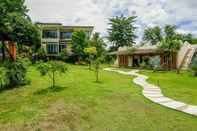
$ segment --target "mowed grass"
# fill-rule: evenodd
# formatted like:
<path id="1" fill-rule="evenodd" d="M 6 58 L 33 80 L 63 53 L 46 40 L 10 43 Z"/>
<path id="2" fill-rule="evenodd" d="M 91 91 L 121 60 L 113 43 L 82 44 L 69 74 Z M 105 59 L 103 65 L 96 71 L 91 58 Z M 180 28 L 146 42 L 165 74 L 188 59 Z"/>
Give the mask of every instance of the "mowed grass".
<path id="1" fill-rule="evenodd" d="M 32 81 L 31 85 L 26 86 L 3 92 L 0 93 L 0 130 L 4 131 L 73 131 L 130 131 L 134 130 L 143 131 L 196 131 L 197 127 L 197 118 L 186 114 L 162 107 L 149 101 L 142 96 L 141 92 L 141 88 L 133 84 L 131 77 L 109 72 L 101 71 L 101 83 L 94 83 L 95 79 L 94 72 L 88 70 L 88 67 L 84 66 L 78 66 L 68 65 L 69 71 L 64 75 L 58 77 L 57 84 L 61 87 L 53 92 L 49 88 L 51 83 L 47 77 L 41 77 L 34 67 L 30 67 L 29 70 L 28 76 Z"/>
<path id="2" fill-rule="evenodd" d="M 150 80 L 150 82 L 160 86 L 162 90 L 163 93 L 167 96 L 176 100 L 185 102 L 189 104 L 192 104 L 197 106 L 197 77 L 193 77 L 195 76 L 190 72 L 182 71 L 181 74 L 177 74 L 176 72 L 157 72 L 153 73 L 152 71 L 146 71 L 142 73 L 144 73 L 148 76 L 150 76 L 149 82 Z"/>

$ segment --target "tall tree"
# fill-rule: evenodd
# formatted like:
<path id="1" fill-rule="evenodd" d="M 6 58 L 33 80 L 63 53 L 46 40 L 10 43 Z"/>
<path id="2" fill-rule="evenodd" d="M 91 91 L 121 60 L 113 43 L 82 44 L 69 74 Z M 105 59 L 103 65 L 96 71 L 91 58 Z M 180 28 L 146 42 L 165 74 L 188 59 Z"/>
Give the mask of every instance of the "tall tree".
<path id="1" fill-rule="evenodd" d="M 126 17 L 123 16 L 111 18 L 109 19 L 110 23 L 109 22 L 110 28 L 108 28 L 108 39 L 112 44 L 111 49 L 112 51 L 116 51 L 119 47 L 127 46 L 131 46 L 135 43 L 134 40 L 136 38 L 135 31 L 136 27 L 134 25 L 134 21 L 135 23 L 136 16 Z"/>
<path id="2" fill-rule="evenodd" d="M 145 29 L 144 33 L 143 40 L 149 42 L 153 45 L 155 45 L 162 40 L 162 31 L 160 27 L 158 26 L 154 26 L 156 27 L 150 28 Z"/>
<path id="3" fill-rule="evenodd" d="M 14 41 L 18 43 L 18 45 L 24 45 L 22 44 L 31 45 L 35 45 L 40 44 L 39 40 L 40 40 L 39 36 L 40 37 L 38 29 L 31 21 L 27 14 L 28 10 L 24 4 L 25 0 L 1 0 L 0 3 L 0 31 L 1 29 L 0 36 L 0 41 L 2 41 L 3 47 L 2 45 L 3 51 L 3 55 L 5 51 L 5 41 Z"/>
<path id="4" fill-rule="evenodd" d="M 72 34 L 72 50 L 75 56 L 76 56 L 79 63 L 82 62 L 80 61 L 85 59 L 85 54 L 84 49 L 88 47 L 88 41 L 89 39 L 84 31 L 80 30 L 81 31 L 77 31 Z"/>

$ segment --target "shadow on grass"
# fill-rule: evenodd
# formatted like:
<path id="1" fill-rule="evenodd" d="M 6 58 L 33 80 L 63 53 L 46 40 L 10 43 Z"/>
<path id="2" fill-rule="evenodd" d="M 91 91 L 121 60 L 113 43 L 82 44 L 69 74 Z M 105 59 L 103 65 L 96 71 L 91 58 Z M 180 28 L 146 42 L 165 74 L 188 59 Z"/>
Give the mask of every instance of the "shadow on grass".
<path id="1" fill-rule="evenodd" d="M 65 87 L 57 86 L 53 87 L 52 86 L 45 89 L 42 89 L 35 92 L 33 93 L 36 95 L 44 95 L 50 93 L 60 92 L 67 88 L 68 87 Z"/>

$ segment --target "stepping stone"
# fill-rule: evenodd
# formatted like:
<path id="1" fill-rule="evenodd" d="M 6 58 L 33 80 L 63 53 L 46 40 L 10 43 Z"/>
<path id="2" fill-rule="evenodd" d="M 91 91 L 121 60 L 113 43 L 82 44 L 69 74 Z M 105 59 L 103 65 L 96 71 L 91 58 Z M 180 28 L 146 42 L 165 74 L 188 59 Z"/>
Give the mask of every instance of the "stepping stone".
<path id="1" fill-rule="evenodd" d="M 150 91 L 144 90 L 143 93 L 146 94 L 161 94 L 161 91 Z"/>
<path id="2" fill-rule="evenodd" d="M 173 109 L 177 109 L 181 107 L 187 105 L 184 103 L 175 101 L 171 101 L 167 103 L 160 103 L 160 104 Z"/>
<path id="3" fill-rule="evenodd" d="M 158 88 L 152 89 L 154 88 L 144 88 L 144 91 L 151 91 L 160 92 L 162 91 Z"/>
<path id="4" fill-rule="evenodd" d="M 189 105 L 188 108 L 187 108 L 182 111 L 189 113 L 189 114 L 193 114 L 197 116 L 197 106 L 195 106 Z"/>
<path id="5" fill-rule="evenodd" d="M 161 94 L 144 94 L 145 97 L 152 98 L 158 98 L 165 97 Z"/>
<path id="6" fill-rule="evenodd" d="M 167 103 L 172 101 L 173 100 L 166 97 L 161 97 L 159 98 L 152 98 L 152 102 L 153 101 L 157 103 Z"/>

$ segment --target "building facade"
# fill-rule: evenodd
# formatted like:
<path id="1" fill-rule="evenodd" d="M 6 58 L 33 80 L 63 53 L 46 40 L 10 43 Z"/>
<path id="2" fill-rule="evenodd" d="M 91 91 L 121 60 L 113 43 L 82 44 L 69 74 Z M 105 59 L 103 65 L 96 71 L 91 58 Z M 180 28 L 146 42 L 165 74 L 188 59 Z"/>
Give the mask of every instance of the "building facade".
<path id="1" fill-rule="evenodd" d="M 145 46 L 139 47 L 133 50 L 130 50 L 130 49 L 126 47 L 120 48 L 119 49 L 117 52 L 117 57 L 116 66 L 121 67 L 133 67 L 137 68 L 141 66 L 142 63 L 148 65 L 151 58 L 155 57 L 159 57 L 160 59 L 160 66 L 164 68 L 171 69 L 188 69 L 192 61 L 192 59 L 195 55 L 197 51 L 197 45 L 192 45 L 186 42 L 184 43 L 182 43 L 180 50 L 173 52 L 170 56 L 169 53 L 164 51 L 165 50 L 158 50 L 157 46 Z"/>
<path id="2" fill-rule="evenodd" d="M 72 33 L 76 31 L 83 30 L 85 33 L 86 31 L 87 36 L 90 37 L 93 31 L 94 27 L 92 26 L 64 26 L 63 24 L 59 23 L 36 23 L 39 27 L 41 30 L 41 42 L 42 48 L 44 48 L 49 56 L 55 56 L 59 54 L 62 50 L 66 48 L 69 50 L 71 45 L 71 41 Z"/>

